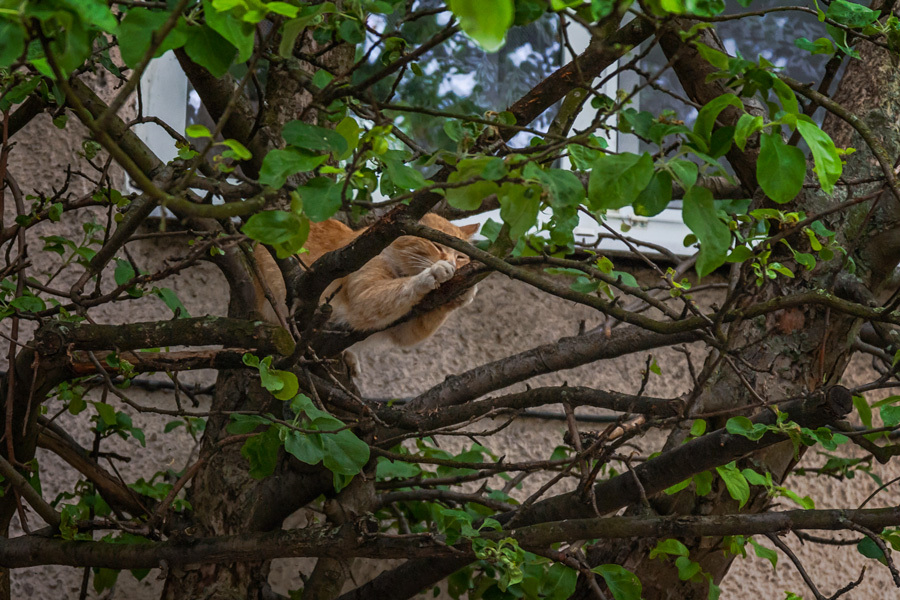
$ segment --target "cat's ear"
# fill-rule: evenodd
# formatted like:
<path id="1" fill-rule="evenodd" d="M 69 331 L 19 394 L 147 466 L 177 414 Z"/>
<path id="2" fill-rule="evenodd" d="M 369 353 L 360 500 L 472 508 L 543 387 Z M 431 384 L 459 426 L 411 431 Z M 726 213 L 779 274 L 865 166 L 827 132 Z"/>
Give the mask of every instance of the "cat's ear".
<path id="1" fill-rule="evenodd" d="M 468 239 L 478 232 L 480 225 L 476 223 L 477 224 L 473 224 L 467 225 L 460 227 L 460 229 L 465 236 L 465 239 Z"/>

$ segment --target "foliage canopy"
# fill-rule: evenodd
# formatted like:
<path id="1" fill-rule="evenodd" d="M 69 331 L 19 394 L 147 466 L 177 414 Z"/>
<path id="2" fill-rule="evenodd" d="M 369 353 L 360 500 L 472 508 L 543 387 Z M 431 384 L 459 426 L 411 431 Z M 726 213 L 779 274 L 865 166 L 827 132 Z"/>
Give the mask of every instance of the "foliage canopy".
<path id="1" fill-rule="evenodd" d="M 0 243 L 6 245 L 0 281 L 0 316 L 10 364 L 3 385 L 0 518 L 6 531 L 17 512 L 24 533 L 0 546 L 0 565 L 9 568 L 56 563 L 82 567 L 97 593 L 114 585 L 122 569 L 141 579 L 160 565 L 204 564 L 204 568 L 165 569 L 165 598 L 265 597 L 270 560 L 291 556 L 316 557 L 316 566 L 292 598 L 407 598 L 442 582 L 452 598 L 660 598 L 677 588 L 686 597 L 716 597 L 731 560 L 752 553 L 777 564 L 772 545 L 801 566 L 777 533 L 790 529 L 847 529 L 861 533 L 858 551 L 893 568 L 889 549 L 900 547 L 898 510 L 821 510 L 784 481 L 791 472 L 852 480 L 861 471 L 882 483 L 871 461 L 888 462 L 897 451 L 891 437 L 900 425 L 899 397 L 880 392 L 896 385 L 898 302 L 893 272 L 900 259 L 898 149 L 900 23 L 890 3 L 814 2 L 810 5 L 684 0 L 512 0 L 431 2 L 399 0 L 0 0 Z M 402 234 L 450 246 L 473 260 L 414 309 L 423 312 L 452 301 L 493 272 L 604 314 L 604 327 L 461 372 L 402 403 L 365 398 L 335 358 L 368 334 L 328 328 L 327 285 L 362 266 Z M 143 112 L 141 77 L 171 51 L 210 117 L 179 130 Z M 791 55 L 728 53 L 715 32 L 718 23 L 749 22 L 783 13 L 815 15 L 818 38 L 798 37 Z M 100 461 L 115 438 L 136 454 L 146 445 L 145 424 L 165 416 L 164 434 L 186 433 L 197 443 L 186 464 L 125 481 Z M 519 462 L 505 458 L 496 437 L 529 409 L 560 404 L 566 409 L 567 440 Z M 575 385 L 507 390 L 529 378 L 630 355 L 640 386 L 627 392 Z M 218 316 L 193 316 L 166 279 L 195 272 L 201 262 L 214 264 L 229 288 Z M 83 137 L 68 169 L 25 172 L 15 142 L 45 117 L 53 118 L 52 149 Z M 261 289 L 252 245 L 263 244 L 279 260 L 292 310 L 271 324 L 258 320 Z M 690 233 L 676 252 L 609 225 L 622 210 L 647 219 L 675 208 Z M 308 265 L 301 263 L 311 224 L 332 218 L 368 229 L 357 241 Z M 665 383 L 680 394 L 657 399 L 644 393 L 650 379 L 664 377 L 656 360 L 638 353 L 691 343 L 684 354 L 691 381 Z M 41 493 L 38 446 L 63 457 L 77 482 L 51 502 Z M 474 246 L 417 223 L 430 210 L 452 219 L 482 215 L 482 236 Z M 175 408 L 135 401 L 150 372 L 168 374 Z M 200 404 L 177 374 L 201 368 L 218 373 L 211 399 Z M 367 583 L 350 575 L 355 557 L 409 559 Z M 178 156 L 165 162 L 133 131 L 149 124 L 165 129 Z M 840 383 L 854 351 L 874 357 L 873 376 L 851 390 Z M 789 77 L 783 65 L 807 55 L 827 57 L 814 84 Z M 657 428 L 668 431 L 666 446 L 638 461 L 623 450 Z M 615 417 L 601 432 L 587 432 L 574 415 L 577 407 L 599 407 Z M 135 252 L 149 239 L 165 239 L 169 260 L 159 265 Z M 653 91 L 670 93 L 679 110 L 637 108 Z M 302 528 L 281 530 L 285 518 L 303 508 L 318 516 Z M 171 313 L 153 322 L 130 317 L 159 300 Z M 27 505 L 50 527 L 49 536 L 28 526 Z M 810 446 L 828 458 L 815 469 L 801 461 Z M 648 55 L 662 51 L 666 65 L 652 73 Z M 780 498 L 798 509 L 767 511 Z M 813 597 L 825 598 L 804 573 Z M 559 68 L 564 48 L 574 58 Z"/>

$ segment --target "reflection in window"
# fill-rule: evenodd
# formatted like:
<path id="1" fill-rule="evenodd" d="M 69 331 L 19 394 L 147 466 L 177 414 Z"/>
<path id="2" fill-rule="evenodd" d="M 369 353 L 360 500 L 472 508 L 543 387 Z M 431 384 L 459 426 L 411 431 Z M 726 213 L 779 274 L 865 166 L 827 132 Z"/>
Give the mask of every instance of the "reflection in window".
<path id="1" fill-rule="evenodd" d="M 372 90 L 375 97 L 392 104 L 418 106 L 458 114 L 482 116 L 489 111 L 499 112 L 504 110 L 562 64 L 562 51 L 557 34 L 557 21 L 550 15 L 546 15 L 536 22 L 509 30 L 506 43 L 497 53 L 486 53 L 461 33 L 433 49 L 420 60 L 415 70 L 407 70 L 392 94 L 395 77 L 380 81 Z M 455 144 L 434 118 L 407 112 L 396 112 L 395 125 L 430 150 L 455 148 Z M 402 23 L 395 33 L 414 47 L 425 41 L 446 26 L 450 18 L 449 12 L 443 12 L 434 19 L 423 19 L 410 23 Z M 396 19 L 374 14 L 369 23 L 377 32 L 395 31 Z M 361 81 L 382 67 L 377 51 L 355 76 L 355 81 Z M 552 108 L 531 125 L 536 129 L 545 130 L 556 110 Z M 513 146 L 526 145 L 531 136 L 519 134 L 509 143 Z M 418 3 L 417 10 L 434 3 Z"/>

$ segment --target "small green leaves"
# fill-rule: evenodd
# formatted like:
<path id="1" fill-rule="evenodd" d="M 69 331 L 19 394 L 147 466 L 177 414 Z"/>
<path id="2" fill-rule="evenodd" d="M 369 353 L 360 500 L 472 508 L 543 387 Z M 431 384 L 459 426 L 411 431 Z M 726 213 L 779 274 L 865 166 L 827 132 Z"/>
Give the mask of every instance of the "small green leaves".
<path id="1" fill-rule="evenodd" d="M 477 0 L 449 0 L 448 5 L 450 9 L 459 20 L 461 29 L 489 53 L 497 50 L 504 44 L 506 32 L 513 23 L 515 12 L 513 0 L 493 0 L 488 6 Z"/>
<path id="2" fill-rule="evenodd" d="M 773 570 L 776 569 L 778 558 L 777 553 L 771 549 L 761 545 L 752 538 L 750 538 L 749 542 L 753 545 L 756 555 L 767 560 L 771 563 Z"/>
<path id="3" fill-rule="evenodd" d="M 833 140 L 812 121 L 801 118 L 797 122 L 797 129 L 809 146 L 814 159 L 815 169 L 823 191 L 827 194 L 832 193 L 833 187 L 842 174 L 842 163 Z"/>
<path id="4" fill-rule="evenodd" d="M 880 11 L 872 10 L 866 6 L 845 0 L 835 0 L 828 5 L 826 17 L 849 27 L 858 28 L 873 24 L 877 20 L 880 15 Z"/>
<path id="5" fill-rule="evenodd" d="M 664 540 L 660 540 L 654 548 L 649 552 L 649 558 L 652 559 L 666 555 L 682 556 L 685 557 L 689 556 L 689 550 L 683 543 L 675 539 L 666 539 Z"/>
<path id="6" fill-rule="evenodd" d="M 640 581 L 637 576 L 620 565 L 612 564 L 605 564 L 592 569 L 593 572 L 602 576 L 615 600 L 641 600 L 642 586 Z"/>
<path id="7" fill-rule="evenodd" d="M 251 216 L 243 227 L 242 232 L 250 238 L 274 247 L 279 258 L 285 258 L 300 251 L 307 239 L 309 232 L 309 219 L 305 216 L 290 212 L 276 210 L 259 212 Z"/>
<path id="8" fill-rule="evenodd" d="M 302 200 L 304 213 L 312 222 L 319 222 L 329 219 L 341 208 L 341 192 L 342 186 L 331 179 L 326 177 L 317 177 L 308 181 L 306 185 L 296 190 Z"/>
<path id="9" fill-rule="evenodd" d="M 710 101 L 699 111 L 694 127 L 694 133 L 707 143 L 707 148 L 700 149 L 707 152 L 711 139 L 712 131 L 715 121 L 719 114 L 729 106 L 743 110 L 743 104 L 738 97 L 733 94 L 728 93 L 717 97 Z"/>
<path id="10" fill-rule="evenodd" d="M 592 210 L 619 209 L 634 203 L 640 194 L 650 183 L 653 173 L 653 162 L 649 152 L 638 155 L 625 153 L 617 155 L 603 155 L 594 162 L 589 181 L 588 192 L 588 201 Z"/>
<path id="11" fill-rule="evenodd" d="M 509 227 L 509 235 L 512 240 L 517 240 L 536 224 L 541 202 L 541 195 L 540 188 L 536 186 L 524 186 L 506 183 L 501 186 L 498 196 L 500 204 L 500 217 Z"/>
<path id="12" fill-rule="evenodd" d="M 150 47 L 153 33 L 164 25 L 169 15 L 164 12 L 151 11 L 145 8 L 138 7 L 128 11 L 118 28 L 117 35 L 119 39 L 129 40 L 127 44 L 122 44 L 120 48 L 122 59 L 129 67 L 134 68 L 139 63 Z M 181 47 L 186 43 L 188 38 L 185 26 L 174 28 L 159 47 L 154 55 L 157 57 L 169 50 Z"/>
<path id="13" fill-rule="evenodd" d="M 272 357 L 266 357 L 261 360 L 251 354 L 247 353 L 242 358 L 243 363 L 248 366 L 258 369 L 262 386 L 278 399 L 285 401 L 290 400 L 295 397 L 299 389 L 299 383 L 296 375 L 288 371 L 279 370 L 271 368 L 272 361 Z"/>
<path id="14" fill-rule="evenodd" d="M 4 41 L 0 45 L 0 68 L 4 68 L 10 65 L 23 54 L 25 47 L 25 36 L 23 31 L 19 24 L 8 21 L 0 21 L 0 40 Z"/>
<path id="15" fill-rule="evenodd" d="M 769 198 L 780 204 L 789 202 L 795 198 L 802 188 L 806 172 L 806 161 L 801 149 L 785 144 L 778 130 L 774 133 L 762 133 L 760 152 L 757 164 L 757 180 L 763 190 Z"/>
<path id="16" fill-rule="evenodd" d="M 328 155 L 319 155 L 295 148 L 271 150 L 265 157 L 260 172 L 259 180 L 261 184 L 275 188 L 283 186 L 289 177 L 298 173 L 311 171 L 319 166 L 327 160 Z"/>
<path id="17" fill-rule="evenodd" d="M 724 263 L 731 243 L 732 237 L 729 227 L 722 222 L 717 213 L 714 205 L 711 190 L 695 186 L 684 196 L 683 215 L 684 223 L 688 226 L 700 242 L 700 250 L 696 266 L 697 273 L 701 277 L 710 273 Z"/>
<path id="18" fill-rule="evenodd" d="M 648 185 L 638 196 L 633 205 L 635 215 L 649 217 L 657 215 L 668 206 L 672 198 L 672 177 L 667 171 L 658 171 L 653 174 Z M 688 188 L 696 181 L 697 171 L 696 165 L 687 161 L 673 161 L 673 163 L 686 163 L 693 166 L 693 181 L 684 188 Z M 682 170 L 683 174 L 689 177 L 692 172 L 688 170 Z"/>
<path id="19" fill-rule="evenodd" d="M 297 120 L 286 123 L 282 131 L 283 137 L 288 143 L 301 149 L 317 152 L 329 152 L 339 156 L 348 150 L 347 140 L 341 134 L 330 129 L 308 124 Z"/>
<path id="20" fill-rule="evenodd" d="M 252 215 L 242 229 L 243 233 L 252 239 L 271 245 L 283 243 L 292 237 L 300 226 L 300 218 L 293 213 L 277 210 L 263 211 Z"/>
<path id="21" fill-rule="evenodd" d="M 727 465 L 716 467 L 716 470 L 725 483 L 728 491 L 732 498 L 739 501 L 740 509 L 744 506 L 749 499 L 750 495 L 749 483 L 742 473 L 736 466 L 733 461 Z"/>
<path id="22" fill-rule="evenodd" d="M 759 423 L 754 423 L 748 418 L 744 416 L 737 416 L 729 419 L 726 424 L 726 430 L 730 433 L 742 436 L 754 441 L 761 439 L 768 429 L 767 426 Z"/>

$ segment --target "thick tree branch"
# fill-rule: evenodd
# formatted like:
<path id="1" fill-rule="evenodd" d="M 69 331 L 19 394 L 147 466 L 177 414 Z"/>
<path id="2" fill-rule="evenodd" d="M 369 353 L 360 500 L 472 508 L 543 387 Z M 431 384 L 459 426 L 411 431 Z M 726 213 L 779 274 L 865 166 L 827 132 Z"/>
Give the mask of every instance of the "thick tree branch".
<path id="1" fill-rule="evenodd" d="M 234 348 L 254 348 L 264 353 L 291 354 L 294 345 L 290 334 L 280 327 L 260 322 L 221 317 L 208 316 L 167 321 L 129 323 L 117 325 L 71 324 L 50 323 L 36 333 L 35 343 L 41 353 L 46 355 L 55 354 L 63 348 L 82 350 L 129 350 L 167 346 L 196 346 L 222 344 Z"/>

